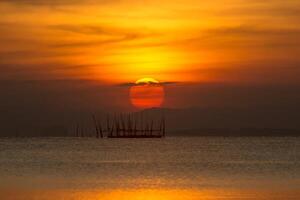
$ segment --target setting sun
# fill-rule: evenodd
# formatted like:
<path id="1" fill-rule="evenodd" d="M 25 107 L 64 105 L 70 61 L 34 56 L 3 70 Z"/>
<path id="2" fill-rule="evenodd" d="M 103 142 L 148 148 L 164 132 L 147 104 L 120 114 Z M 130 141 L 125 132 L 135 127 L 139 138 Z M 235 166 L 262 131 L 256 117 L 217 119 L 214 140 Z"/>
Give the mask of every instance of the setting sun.
<path id="1" fill-rule="evenodd" d="M 164 100 L 164 89 L 162 85 L 156 80 L 152 78 L 143 78 L 138 80 L 137 80 L 134 85 L 130 88 L 130 98 L 132 105 L 136 107 L 137 108 L 142 108 L 140 109 L 155 107 L 160 107 Z"/>

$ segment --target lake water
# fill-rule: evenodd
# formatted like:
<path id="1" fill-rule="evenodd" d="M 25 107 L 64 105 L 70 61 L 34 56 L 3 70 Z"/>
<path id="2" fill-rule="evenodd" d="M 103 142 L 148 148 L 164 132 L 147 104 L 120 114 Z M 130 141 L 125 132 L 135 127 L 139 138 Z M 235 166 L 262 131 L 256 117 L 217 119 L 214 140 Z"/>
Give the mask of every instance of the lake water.
<path id="1" fill-rule="evenodd" d="M 169 137 L 161 139 L 105 139 L 83 138 L 16 138 L 0 139 L 0 199 L 71 199 L 78 200 L 103 199 L 146 200 L 223 199 L 300 199 L 300 138 L 294 137 Z"/>

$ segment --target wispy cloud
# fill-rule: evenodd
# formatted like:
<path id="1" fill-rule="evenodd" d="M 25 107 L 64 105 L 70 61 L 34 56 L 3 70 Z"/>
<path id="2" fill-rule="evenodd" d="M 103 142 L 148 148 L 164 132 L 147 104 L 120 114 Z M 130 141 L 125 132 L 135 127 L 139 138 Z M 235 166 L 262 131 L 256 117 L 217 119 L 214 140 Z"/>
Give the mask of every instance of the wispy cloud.
<path id="1" fill-rule="evenodd" d="M 56 25 L 48 26 L 48 28 L 57 30 L 75 33 L 79 34 L 92 35 L 122 35 L 129 31 L 123 29 L 105 26 L 103 25 L 79 25 L 81 24 L 76 25 L 64 24 L 58 24 L 60 25 Z"/>
<path id="2" fill-rule="evenodd" d="M 49 26 L 49 28 L 58 31 L 63 31 L 75 34 L 90 35 L 95 36 L 99 36 L 99 39 L 93 39 L 86 41 L 80 41 L 60 43 L 50 46 L 55 47 L 67 47 L 86 46 L 111 44 L 142 39 L 155 36 L 155 34 L 151 32 L 143 31 L 135 29 L 124 29 L 116 27 L 111 27 L 99 25 L 71 25 L 66 24 L 62 25 Z M 105 38 L 101 37 L 105 35 Z"/>
<path id="3" fill-rule="evenodd" d="M 252 36 L 259 35 L 267 35 L 280 36 L 293 35 L 297 35 L 297 37 L 300 33 L 300 29 L 287 29 L 281 28 L 283 29 L 273 28 L 262 28 L 253 26 L 241 25 L 242 26 L 228 27 L 223 27 L 215 29 L 209 29 L 205 31 L 206 34 L 211 35 L 245 35 L 243 36 L 250 35 L 254 35 Z"/>
<path id="4" fill-rule="evenodd" d="M 290 28 L 292 29 L 282 28 L 263 28 L 255 26 L 247 25 L 242 25 L 240 26 L 223 27 L 212 29 L 200 30 L 193 35 L 195 36 L 190 36 L 187 38 L 174 42 L 173 45 L 188 46 L 192 49 L 195 48 L 216 48 L 220 49 L 225 48 L 242 47 L 246 47 L 250 48 L 252 47 L 259 48 L 257 47 L 266 48 L 275 47 L 280 48 L 293 47 L 298 47 L 300 43 L 300 29 Z"/>
<path id="5" fill-rule="evenodd" d="M 117 2 L 121 1 L 119 0 L 1 0 L 1 2 L 11 3 L 16 4 L 26 5 L 39 6 L 53 6 L 64 5 L 68 5 L 85 4 L 83 3 L 89 4 L 93 3 L 94 4 L 105 4 Z"/>

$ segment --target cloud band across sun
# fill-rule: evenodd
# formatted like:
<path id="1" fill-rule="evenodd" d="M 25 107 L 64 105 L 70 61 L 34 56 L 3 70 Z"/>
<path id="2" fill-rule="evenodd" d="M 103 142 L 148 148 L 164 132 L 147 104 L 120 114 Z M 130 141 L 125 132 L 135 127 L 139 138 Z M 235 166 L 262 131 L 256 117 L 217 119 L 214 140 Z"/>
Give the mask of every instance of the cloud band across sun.
<path id="1" fill-rule="evenodd" d="M 156 86 L 154 85 L 160 86 L 171 85 L 175 84 L 179 84 L 181 82 L 171 81 L 167 81 L 163 82 L 157 82 L 159 83 L 154 82 L 142 83 L 144 82 L 139 83 L 133 82 L 124 83 L 118 84 L 118 86 L 125 87 L 138 86 L 151 85 Z"/>

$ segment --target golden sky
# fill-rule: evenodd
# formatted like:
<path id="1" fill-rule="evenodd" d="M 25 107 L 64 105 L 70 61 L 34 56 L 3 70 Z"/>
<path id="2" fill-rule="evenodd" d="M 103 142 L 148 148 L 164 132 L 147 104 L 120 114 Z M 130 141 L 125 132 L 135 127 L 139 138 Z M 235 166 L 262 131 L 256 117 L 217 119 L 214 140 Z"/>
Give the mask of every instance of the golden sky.
<path id="1" fill-rule="evenodd" d="M 0 79 L 39 79 L 91 79 L 111 83 L 133 82 L 144 77 L 152 77 L 161 81 L 202 82 L 226 81 L 251 82 L 297 82 L 299 73 L 300 33 L 300 1 L 292 0 L 219 0 L 208 1 L 190 0 L 81 0 L 1 0 L 0 5 Z"/>

